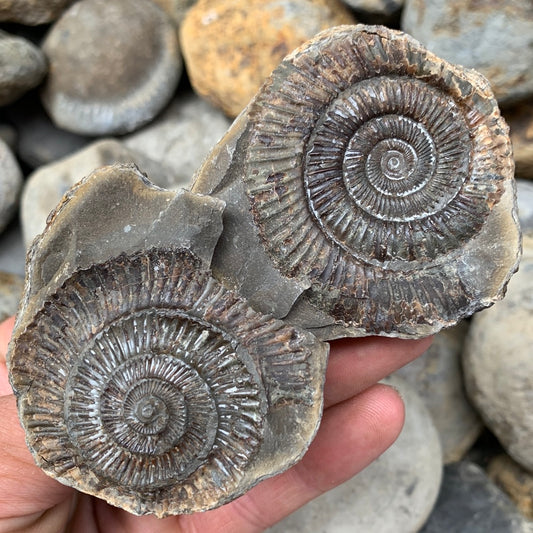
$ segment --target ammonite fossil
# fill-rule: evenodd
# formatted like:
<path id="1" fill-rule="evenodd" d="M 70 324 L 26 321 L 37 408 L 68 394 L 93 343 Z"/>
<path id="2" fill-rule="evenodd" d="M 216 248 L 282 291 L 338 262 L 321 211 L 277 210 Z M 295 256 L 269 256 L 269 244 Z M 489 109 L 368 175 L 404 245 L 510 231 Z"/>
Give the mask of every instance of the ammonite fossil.
<path id="1" fill-rule="evenodd" d="M 41 469 L 60 481 L 136 514 L 168 515 L 210 509 L 232 500 L 262 479 L 288 468 L 304 454 L 320 421 L 327 348 L 311 334 L 254 311 L 245 300 L 213 278 L 208 267 L 210 254 L 208 233 L 212 235 L 211 250 L 220 231 L 221 201 L 182 191 L 176 194 L 152 186 L 134 168 L 118 166 L 101 169 L 73 189 L 51 217 L 45 233 L 34 242 L 28 270 L 29 280 L 8 356 L 9 371 L 28 445 Z M 58 257 L 54 242 L 65 237 L 68 231 L 84 244 L 83 253 Z M 100 249 L 87 254 L 87 239 L 99 232 L 89 225 L 91 215 L 108 238 L 94 241 Z M 168 216 L 181 225 L 158 224 Z M 137 228 L 128 223 L 127 215 L 137 217 Z M 161 243 L 151 248 L 143 245 L 157 238 Z M 143 218 L 152 225 L 143 227 Z"/>
<path id="2" fill-rule="evenodd" d="M 451 324 L 500 298 L 511 273 L 516 269 L 519 241 L 514 202 L 513 166 L 508 131 L 484 77 L 439 59 L 406 34 L 376 26 L 342 26 L 324 32 L 285 58 L 198 173 L 192 191 L 211 194 L 227 202 L 225 229 L 213 263 L 220 278 L 232 283 L 258 308 L 310 329 L 323 338 L 377 333 L 398 336 L 424 336 Z M 268 285 L 277 287 L 266 300 L 262 295 Z M 253 257 L 242 266 L 242 248 Z"/>

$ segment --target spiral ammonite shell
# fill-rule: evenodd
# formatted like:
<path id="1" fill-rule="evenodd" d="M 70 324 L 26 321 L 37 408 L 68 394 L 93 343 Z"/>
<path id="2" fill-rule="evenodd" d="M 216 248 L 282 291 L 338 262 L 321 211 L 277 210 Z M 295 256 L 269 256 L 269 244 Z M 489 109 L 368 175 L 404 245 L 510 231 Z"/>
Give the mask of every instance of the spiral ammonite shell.
<path id="1" fill-rule="evenodd" d="M 444 265 L 459 261 L 465 247 L 479 235 L 494 206 L 498 203 L 512 175 L 513 167 L 507 130 L 485 80 L 477 73 L 456 67 L 434 56 L 408 35 L 381 27 L 345 26 L 323 32 L 284 60 L 249 107 L 249 130 L 244 158 L 245 185 L 255 223 L 268 255 L 286 277 L 311 280 L 312 286 L 306 298 L 341 323 L 358 325 L 370 332 L 391 332 L 405 320 L 415 323 L 447 320 L 473 312 L 470 293 Z"/>
<path id="2" fill-rule="evenodd" d="M 28 443 L 39 466 L 62 482 L 138 514 L 152 513 L 158 516 L 208 509 L 234 498 L 274 470 L 260 465 L 262 460 L 272 461 L 272 434 L 287 439 L 287 435 L 273 427 L 272 411 L 281 405 L 319 425 L 320 393 L 313 384 L 312 352 L 317 343 L 312 336 L 251 310 L 245 302 L 213 279 L 189 250 L 151 250 L 125 255 L 74 273 L 49 297 L 24 332 L 17 337 L 10 360 L 10 373 Z M 300 442 L 300 449 L 276 460 L 282 470 L 306 451 Z M 285 418 L 286 428 L 291 427 L 290 414 Z"/>

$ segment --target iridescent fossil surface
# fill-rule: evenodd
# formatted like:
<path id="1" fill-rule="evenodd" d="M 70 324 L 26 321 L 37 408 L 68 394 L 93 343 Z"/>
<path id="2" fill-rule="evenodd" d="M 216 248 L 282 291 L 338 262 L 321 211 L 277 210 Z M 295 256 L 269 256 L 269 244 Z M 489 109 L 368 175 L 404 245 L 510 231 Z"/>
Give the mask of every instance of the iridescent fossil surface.
<path id="1" fill-rule="evenodd" d="M 512 159 L 508 132 L 486 80 L 480 74 L 440 60 L 404 33 L 375 26 L 343 26 L 323 32 L 288 56 L 273 73 L 200 170 L 192 190 L 221 198 L 227 203 L 224 233 L 215 253 L 214 268 L 219 278 L 231 283 L 259 309 L 309 329 L 322 338 L 371 334 L 412 337 L 429 335 L 502 298 L 507 281 L 517 266 L 520 234 L 516 219 Z M 253 258 L 238 268 L 244 250 L 253 250 Z"/>
<path id="2" fill-rule="evenodd" d="M 39 467 L 60 481 L 134 513 L 163 516 L 209 509 L 234 499 L 262 479 L 285 470 L 304 454 L 320 421 L 327 346 L 310 334 L 253 310 L 247 302 L 212 277 L 208 264 L 221 228 L 222 201 L 182 191 L 175 193 L 154 187 L 132 167 L 117 166 L 100 169 L 73 189 L 53 214 L 44 233 L 35 242 L 30 256 L 23 312 L 19 314 L 8 357 L 10 376 L 29 446 Z"/>

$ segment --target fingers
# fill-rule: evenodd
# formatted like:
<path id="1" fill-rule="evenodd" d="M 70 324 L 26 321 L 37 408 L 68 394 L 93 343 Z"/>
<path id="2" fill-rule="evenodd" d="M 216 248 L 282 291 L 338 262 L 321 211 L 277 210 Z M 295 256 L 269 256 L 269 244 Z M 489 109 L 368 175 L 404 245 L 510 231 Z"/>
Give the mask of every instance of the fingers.
<path id="1" fill-rule="evenodd" d="M 367 337 L 355 339 L 344 339 L 331 342 L 331 348 L 326 377 L 324 396 L 325 407 L 341 402 L 359 393 L 419 356 L 428 349 L 432 341 L 432 337 L 418 340 L 412 340 L 378 337 Z"/>
<path id="2" fill-rule="evenodd" d="M 15 318 L 11 317 L 0 324 L 0 397 L 6 395 L 12 394 L 12 390 L 8 380 L 8 374 L 6 364 L 7 347 L 10 339 L 14 324 Z"/>
<path id="3" fill-rule="evenodd" d="M 14 396 L 10 395 L 0 398 L 0 447 L 1 452 L 0 469 L 0 518 L 15 516 L 29 515 L 43 511 L 59 503 L 69 495 L 71 490 L 55 481 L 42 472 L 36 465 L 25 443 L 24 433 L 19 423 Z"/>
<path id="4" fill-rule="evenodd" d="M 382 385 L 375 385 L 359 395 L 326 410 L 318 433 L 302 461 L 286 472 L 263 482 L 242 497 L 219 509 L 201 514 L 181 517 L 182 525 L 193 525 L 200 531 L 207 531 L 217 522 L 217 532 L 232 532 L 247 533 L 264 530 L 320 494 L 342 483 L 360 471 L 390 446 L 399 433 L 403 424 L 403 404 L 399 396 L 392 388 Z"/>

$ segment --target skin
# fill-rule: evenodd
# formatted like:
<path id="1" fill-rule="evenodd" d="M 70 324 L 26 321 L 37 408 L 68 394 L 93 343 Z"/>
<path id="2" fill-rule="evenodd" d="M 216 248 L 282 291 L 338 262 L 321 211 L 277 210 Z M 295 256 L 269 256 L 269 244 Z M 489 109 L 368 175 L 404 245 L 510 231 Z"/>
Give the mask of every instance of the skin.
<path id="1" fill-rule="evenodd" d="M 25 444 L 23 431 L 19 425 L 15 400 L 8 381 L 5 357 L 14 322 L 12 318 L 0 324 L 0 469 L 0 533 L 16 532 L 33 533 L 82 532 L 145 533 L 195 533 L 215 531 L 219 533 L 250 533 L 262 531 L 321 494 L 351 478 L 384 452 L 399 435 L 404 421 L 404 405 L 398 393 L 390 387 L 375 383 L 417 357 L 429 347 L 432 339 L 406 340 L 372 337 L 333 341 L 325 383 L 325 408 L 320 428 L 306 455 L 300 462 L 286 472 L 262 482 L 243 496 L 224 506 L 208 512 L 158 519 L 152 516 L 135 516 L 95 498 L 61 485 L 37 468 Z"/>

